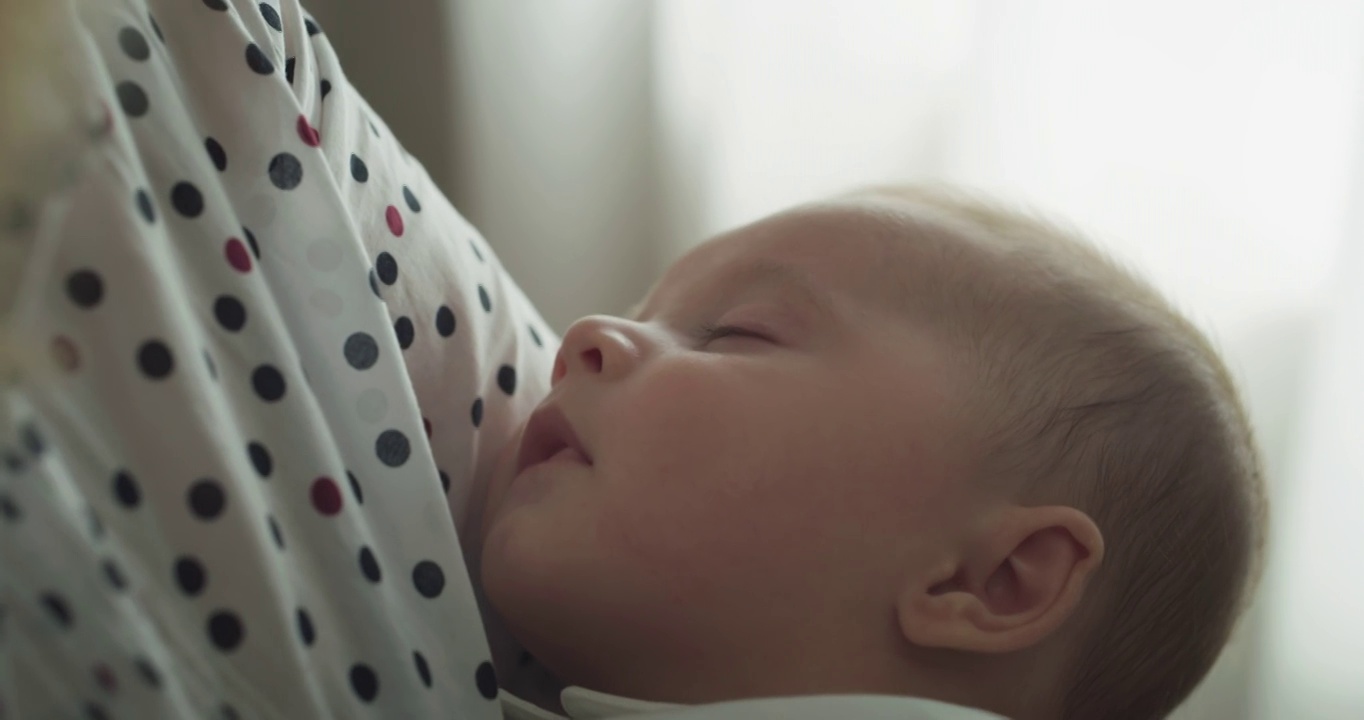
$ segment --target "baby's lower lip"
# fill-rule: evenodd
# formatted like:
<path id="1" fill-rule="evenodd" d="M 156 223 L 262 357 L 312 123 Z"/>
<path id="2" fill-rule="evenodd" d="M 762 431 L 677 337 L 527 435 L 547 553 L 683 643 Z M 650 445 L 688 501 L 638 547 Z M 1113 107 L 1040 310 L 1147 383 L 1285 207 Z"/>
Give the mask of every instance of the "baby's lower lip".
<path id="1" fill-rule="evenodd" d="M 582 453 L 571 447 L 564 447 L 559 450 L 549 457 L 524 467 L 518 472 L 517 476 L 523 475 L 537 468 L 551 466 L 576 465 L 585 466 L 592 465 Z"/>
<path id="2" fill-rule="evenodd" d="M 558 473 L 552 471 L 553 467 L 566 470 L 575 466 L 591 466 L 583 455 L 575 449 L 566 447 L 544 460 L 524 468 L 512 478 L 503 503 L 507 506 L 514 506 L 540 498 L 555 484 L 554 480 Z"/>
<path id="3" fill-rule="evenodd" d="M 541 462 L 546 463 L 565 463 L 588 464 L 586 457 L 579 451 L 571 447 L 564 447 L 547 459 Z"/>

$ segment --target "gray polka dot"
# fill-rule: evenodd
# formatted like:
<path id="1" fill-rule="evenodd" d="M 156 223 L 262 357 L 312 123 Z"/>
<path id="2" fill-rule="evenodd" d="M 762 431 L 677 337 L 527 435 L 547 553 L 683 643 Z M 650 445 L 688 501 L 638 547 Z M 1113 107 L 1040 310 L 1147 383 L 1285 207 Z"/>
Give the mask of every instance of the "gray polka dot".
<path id="1" fill-rule="evenodd" d="M 325 239 L 319 239 L 310 244 L 306 252 L 308 262 L 315 269 L 321 271 L 331 271 L 339 267 L 342 259 L 342 253 L 339 243 Z"/>
<path id="2" fill-rule="evenodd" d="M 376 388 L 370 388 L 360 393 L 356 406 L 360 418 L 366 422 L 375 423 L 383 420 L 386 415 L 388 407 L 387 398 L 383 391 Z"/>
<path id="3" fill-rule="evenodd" d="M 377 360 L 379 352 L 376 340 L 370 335 L 363 332 L 356 332 L 347 338 L 344 345 L 344 354 L 349 364 L 355 369 L 362 370 L 372 367 Z"/>

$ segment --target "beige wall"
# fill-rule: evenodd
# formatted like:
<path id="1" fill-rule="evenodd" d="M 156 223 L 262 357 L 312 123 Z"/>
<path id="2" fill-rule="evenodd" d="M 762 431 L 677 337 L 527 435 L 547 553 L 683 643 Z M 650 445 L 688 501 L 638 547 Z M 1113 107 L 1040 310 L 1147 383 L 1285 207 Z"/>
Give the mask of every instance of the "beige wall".
<path id="1" fill-rule="evenodd" d="M 421 160 L 458 209 L 479 228 L 549 324 L 561 331 L 575 318 L 595 312 L 621 312 L 642 295 L 654 277 L 657 265 L 652 123 L 651 4 L 634 0 L 511 2 L 356 2 L 316 0 L 309 5 L 331 39 L 351 80 L 414 156 Z"/>

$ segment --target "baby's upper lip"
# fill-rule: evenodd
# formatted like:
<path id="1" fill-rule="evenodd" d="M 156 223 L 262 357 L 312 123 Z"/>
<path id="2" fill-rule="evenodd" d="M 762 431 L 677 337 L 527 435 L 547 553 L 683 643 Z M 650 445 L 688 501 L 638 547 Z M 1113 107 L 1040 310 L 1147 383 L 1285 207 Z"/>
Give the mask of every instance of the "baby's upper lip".
<path id="1" fill-rule="evenodd" d="M 549 459 L 564 448 L 572 448 L 580 454 L 590 466 L 593 462 L 590 454 L 583 445 L 562 410 L 555 404 L 545 404 L 533 412 L 524 429 L 517 457 L 516 471 L 517 475 L 528 467 Z"/>

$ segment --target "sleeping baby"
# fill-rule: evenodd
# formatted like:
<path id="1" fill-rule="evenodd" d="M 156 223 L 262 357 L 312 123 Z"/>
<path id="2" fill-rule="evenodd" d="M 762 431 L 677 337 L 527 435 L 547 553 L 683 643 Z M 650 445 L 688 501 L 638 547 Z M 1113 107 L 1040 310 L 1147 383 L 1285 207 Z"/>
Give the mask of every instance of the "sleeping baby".
<path id="1" fill-rule="evenodd" d="M 346 77 L 325 28 L 295 0 L 0 0 L 0 191 L 0 718 L 502 719 L 647 716 L 652 720 L 902 720 L 1159 718 L 1187 696 L 1219 654 L 1259 573 L 1266 502 L 1250 428 L 1227 372 L 1206 340 L 1146 286 L 1058 228 L 940 192 L 883 188 L 796 209 L 727 234 L 680 259 L 628 318 L 586 318 L 556 338 L 482 236 L 457 211 Z"/>
<path id="2" fill-rule="evenodd" d="M 481 580 L 494 616 L 553 680 L 552 691 L 586 689 L 658 703 L 694 704 L 757 696 L 868 693 L 923 697 L 1018 718 L 1155 718 L 1167 714 L 1202 680 L 1229 637 L 1260 572 L 1266 508 L 1260 466 L 1245 411 L 1215 349 L 1154 291 L 1083 242 L 1048 224 L 975 201 L 924 189 L 877 189 L 779 214 L 709 241 L 676 262 L 628 317 L 586 317 L 568 329 L 552 369 L 552 389 L 511 443 L 488 487 L 481 531 Z M 497 670 L 505 680 L 519 672 L 504 661 Z M 537 704 L 561 711 L 551 691 Z"/>

